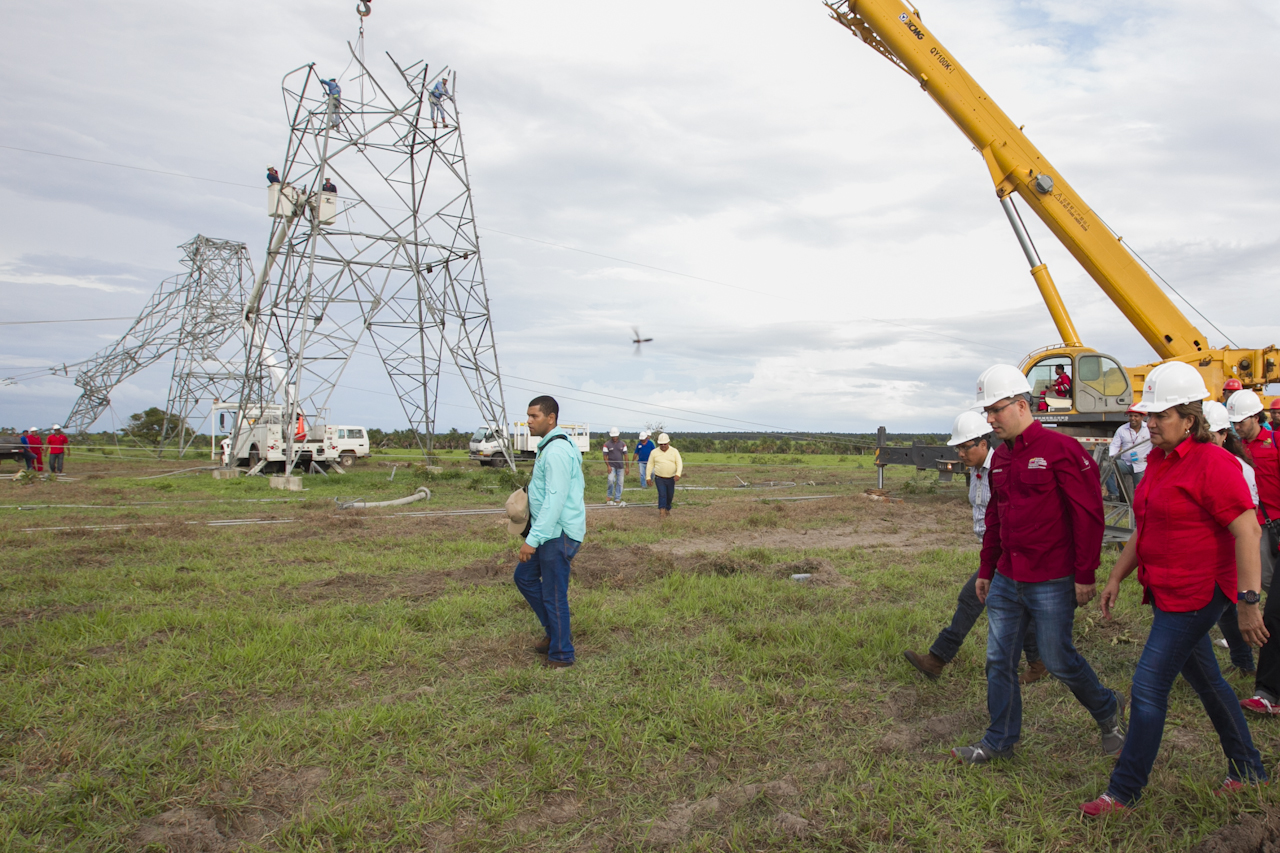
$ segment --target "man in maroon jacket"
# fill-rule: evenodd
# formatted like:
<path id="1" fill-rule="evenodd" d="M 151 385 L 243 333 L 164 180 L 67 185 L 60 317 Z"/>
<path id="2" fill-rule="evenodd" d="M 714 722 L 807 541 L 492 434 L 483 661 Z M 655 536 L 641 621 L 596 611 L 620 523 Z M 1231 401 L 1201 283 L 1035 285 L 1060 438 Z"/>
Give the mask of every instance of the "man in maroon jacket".
<path id="1" fill-rule="evenodd" d="M 1022 708 L 1017 668 L 1027 627 L 1034 619 L 1040 656 L 1051 674 L 1064 682 L 1099 725 L 1104 753 L 1117 756 L 1125 743 L 1124 697 L 1104 687 L 1086 660 L 1075 649 L 1072 639 L 1075 607 L 1093 599 L 1104 526 L 1101 489 L 1097 468 L 1076 440 L 1044 427 L 1033 418 L 1031 389 L 1023 373 L 1009 365 L 996 365 L 979 376 L 977 398 L 1000 442 L 991 461 L 992 498 L 988 505 L 976 594 L 986 604 L 989 624 L 986 667 L 990 726 L 980 743 L 952 750 L 952 755 L 967 764 L 984 764 L 994 759 L 1011 757 L 1020 737 Z"/>

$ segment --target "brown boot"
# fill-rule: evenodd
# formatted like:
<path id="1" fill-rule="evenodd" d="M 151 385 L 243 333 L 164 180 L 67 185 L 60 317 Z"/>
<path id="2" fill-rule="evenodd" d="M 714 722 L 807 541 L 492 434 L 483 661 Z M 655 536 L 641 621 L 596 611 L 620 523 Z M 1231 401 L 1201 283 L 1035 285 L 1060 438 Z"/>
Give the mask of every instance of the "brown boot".
<path id="1" fill-rule="evenodd" d="M 1048 673 L 1047 668 L 1043 662 L 1038 660 L 1028 665 L 1027 669 L 1023 671 L 1019 677 L 1019 683 L 1023 685 L 1029 685 L 1045 677 Z"/>
<path id="2" fill-rule="evenodd" d="M 550 640 L 549 636 L 545 636 L 533 646 L 533 651 L 538 654 L 549 654 Z"/>
<path id="3" fill-rule="evenodd" d="M 668 517 L 670 511 L 666 509 L 660 509 L 659 512 L 660 519 L 664 519 Z"/>
<path id="4" fill-rule="evenodd" d="M 904 652 L 904 657 L 922 674 L 930 680 L 937 680 L 941 674 L 946 662 L 931 652 L 920 655 L 910 649 Z"/>

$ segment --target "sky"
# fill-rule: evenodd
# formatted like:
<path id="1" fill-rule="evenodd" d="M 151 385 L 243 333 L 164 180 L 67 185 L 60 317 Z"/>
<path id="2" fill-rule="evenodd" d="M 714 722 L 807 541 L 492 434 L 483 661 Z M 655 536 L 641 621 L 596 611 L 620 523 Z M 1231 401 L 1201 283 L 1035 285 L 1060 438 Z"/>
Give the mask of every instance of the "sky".
<path id="1" fill-rule="evenodd" d="M 453 4 L 376 0 L 365 30 L 366 54 L 453 69 L 507 410 L 518 413 L 535 393 L 559 395 L 564 421 L 633 430 L 658 423 L 671 430 L 944 431 L 970 400 L 980 371 L 1059 340 L 977 153 L 920 87 L 830 19 L 819 0 L 781 2 L 604 4 L 591 2 Z M 344 71 L 359 24 L 352 2 L 86 4 L 52 1 L 0 6 L 9 43 L 0 60 L 6 105 L 0 120 L 0 294 L 7 308 L 0 324 L 0 378 L 91 356 L 119 338 L 131 321 L 28 324 L 32 321 L 135 317 L 160 281 L 180 270 L 178 246 L 197 234 L 245 242 L 260 266 L 269 232 L 261 173 L 283 155 L 288 132 L 279 85 L 284 74 L 311 61 L 327 76 Z M 923 21 L 1094 209 L 1224 333 L 1244 347 L 1280 343 L 1275 281 L 1280 268 L 1280 171 L 1270 167 L 1280 115 L 1269 81 L 1280 38 L 1280 12 L 1273 3 L 1073 0 L 920 0 Z M 1041 223 L 1029 216 L 1028 227 L 1086 343 L 1133 366 L 1154 360 L 1153 352 Z M 392 429 L 407 423 L 380 364 L 358 357 L 333 400 L 331 420 Z M 64 418 L 79 392 L 70 378 L 50 376 L 0 386 L 0 426 L 46 425 Z M 121 383 L 95 429 L 116 429 L 132 413 L 164 404 L 170 371 L 159 364 Z M 442 379 L 437 428 L 471 430 L 480 422 L 459 377 Z M 1224 339 L 1174 296 L 1215 346 Z M 655 340 L 634 356 L 631 326 Z"/>

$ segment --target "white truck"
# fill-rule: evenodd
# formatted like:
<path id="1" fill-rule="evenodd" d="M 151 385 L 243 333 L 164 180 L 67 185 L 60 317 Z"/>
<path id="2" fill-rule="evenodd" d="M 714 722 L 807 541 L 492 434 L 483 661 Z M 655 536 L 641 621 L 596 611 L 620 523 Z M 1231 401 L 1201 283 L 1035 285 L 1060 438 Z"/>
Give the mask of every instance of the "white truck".
<path id="1" fill-rule="evenodd" d="M 482 426 L 475 431 L 469 443 L 469 458 L 479 460 L 482 466 L 500 466 L 504 464 L 501 449 L 501 435 L 510 436 L 510 448 L 515 460 L 533 460 L 536 456 L 537 447 L 542 438 L 531 435 L 527 422 L 518 422 L 511 425 L 510 429 L 499 429 L 492 426 Z M 559 428 L 563 430 L 584 456 L 590 449 L 590 437 L 589 424 L 558 424 Z"/>
<path id="2" fill-rule="evenodd" d="M 265 460 L 262 471 L 281 471 L 285 468 L 288 430 L 294 435 L 294 450 L 297 455 L 296 470 L 308 471 L 312 462 L 327 468 L 338 465 L 349 468 L 356 459 L 370 456 L 368 430 L 362 426 L 340 426 L 307 423 L 306 419 L 285 418 L 283 407 L 275 405 L 245 413 L 234 448 L 228 448 L 228 461 L 234 460 L 236 465 L 255 469 Z"/>

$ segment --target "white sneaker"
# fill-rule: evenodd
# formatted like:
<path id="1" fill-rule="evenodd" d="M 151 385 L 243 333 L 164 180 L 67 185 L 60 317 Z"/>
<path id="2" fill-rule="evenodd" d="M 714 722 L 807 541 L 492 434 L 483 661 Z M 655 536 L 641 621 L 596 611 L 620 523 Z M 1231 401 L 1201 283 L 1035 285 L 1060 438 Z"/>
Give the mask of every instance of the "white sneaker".
<path id="1" fill-rule="evenodd" d="M 626 502 L 621 500 L 616 504 L 620 507 L 624 507 L 627 506 Z"/>
<path id="2" fill-rule="evenodd" d="M 615 502 L 611 499 L 606 501 L 606 506 L 615 506 Z"/>

